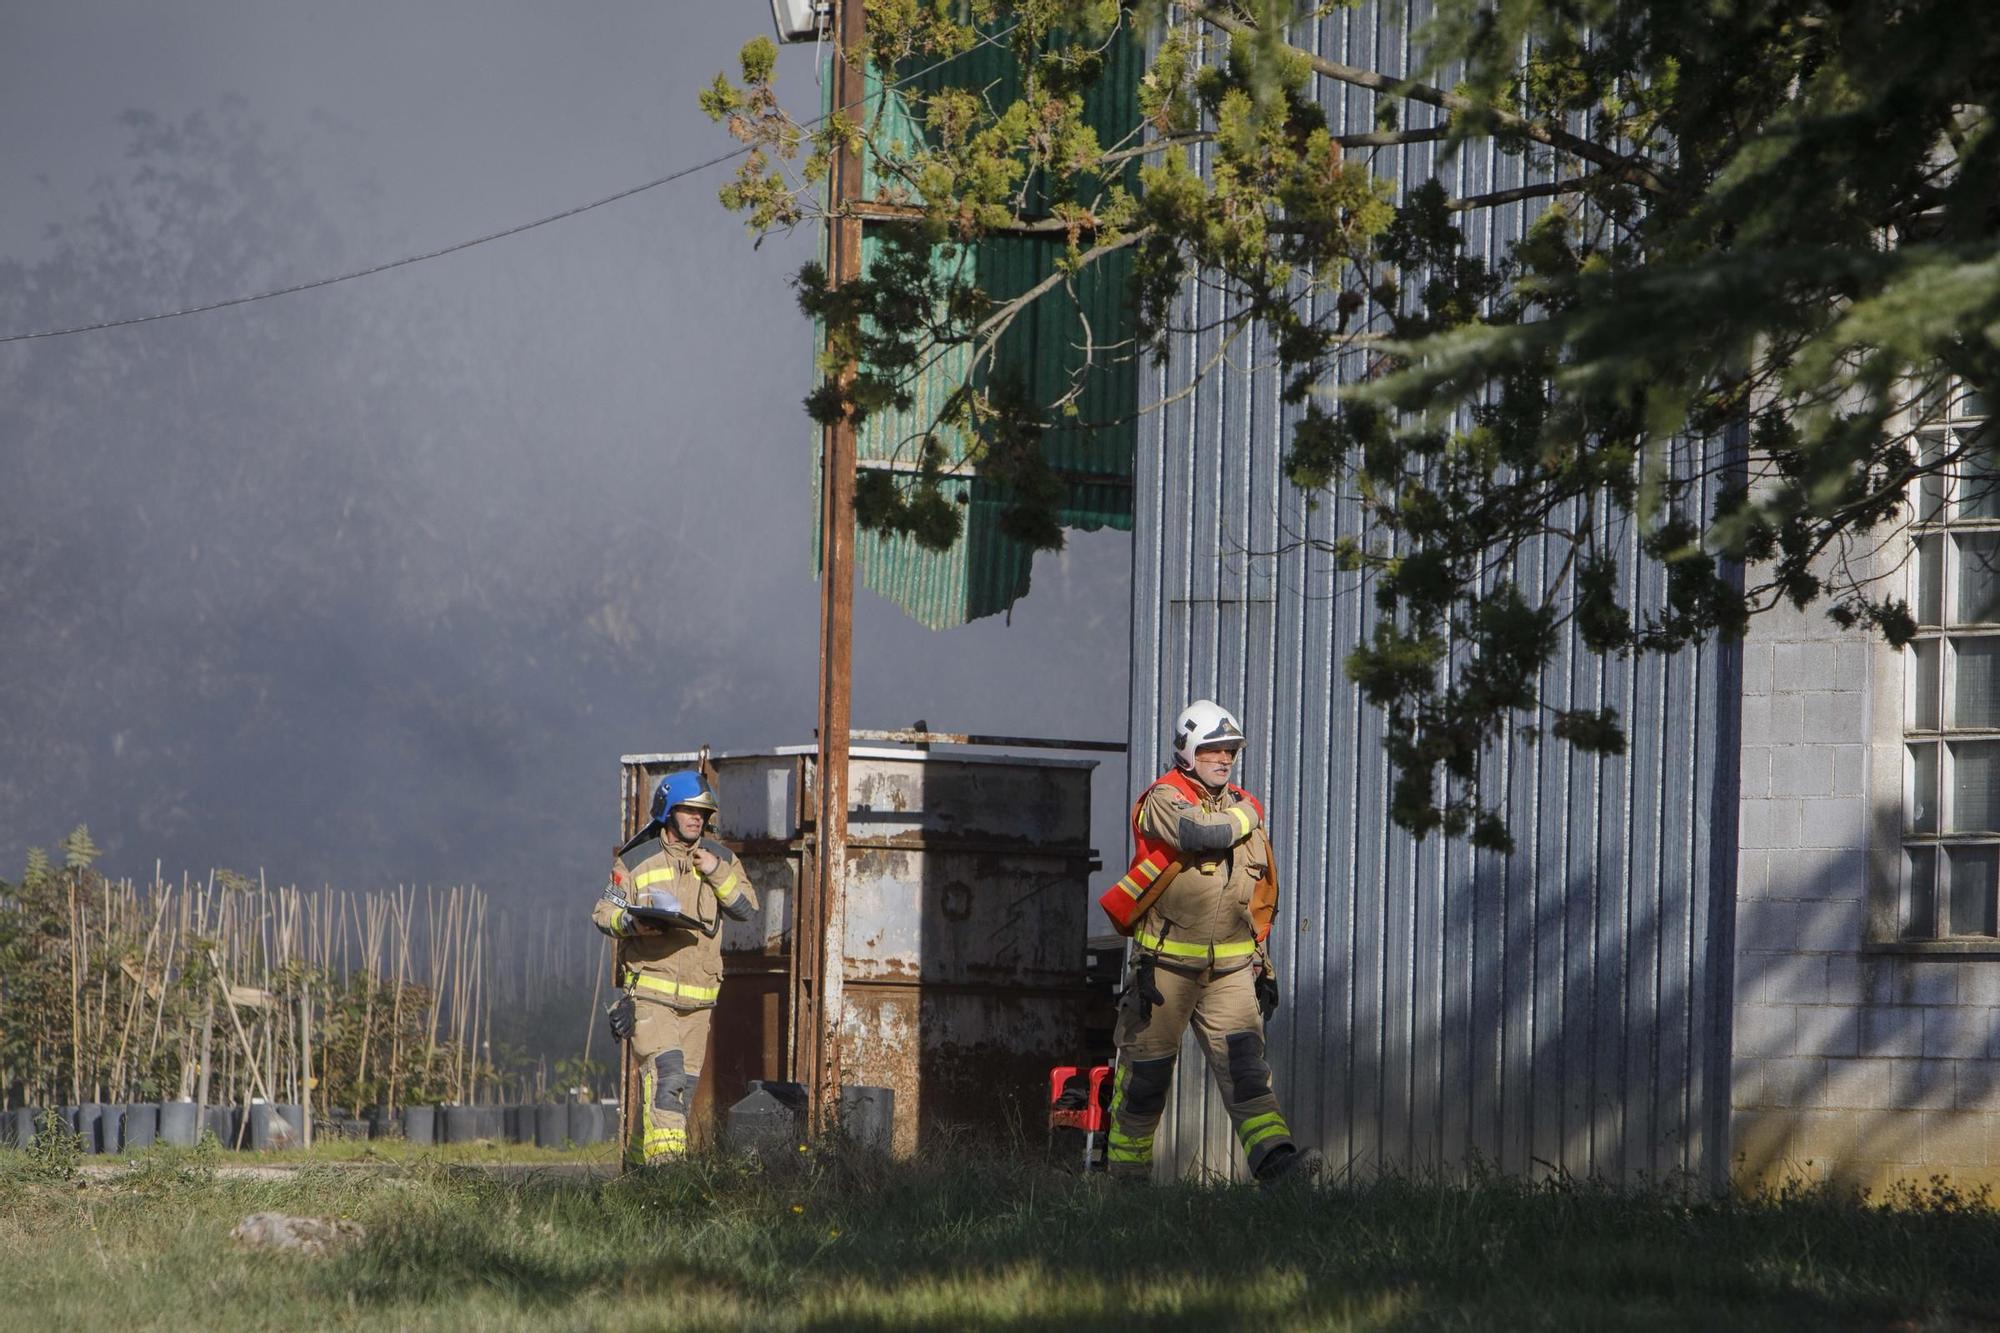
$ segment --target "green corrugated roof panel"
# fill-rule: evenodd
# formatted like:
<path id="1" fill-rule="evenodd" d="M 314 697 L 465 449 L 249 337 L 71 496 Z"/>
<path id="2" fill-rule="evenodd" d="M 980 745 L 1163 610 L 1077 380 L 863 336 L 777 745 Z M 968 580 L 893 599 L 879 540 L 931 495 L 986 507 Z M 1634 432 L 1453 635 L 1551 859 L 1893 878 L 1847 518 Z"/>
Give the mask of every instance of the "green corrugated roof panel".
<path id="1" fill-rule="evenodd" d="M 1006 610 L 1029 590 L 1033 551 L 1003 536 L 998 525 L 1002 507 L 985 482 L 969 478 L 953 485 L 968 497 L 962 509 L 965 528 L 958 542 L 945 552 L 928 551 L 905 538 L 866 533 L 857 536 L 856 554 L 870 589 L 903 607 L 921 623 L 932 629 L 947 628 Z"/>
<path id="2" fill-rule="evenodd" d="M 995 365 L 1024 373 L 1036 401 L 1050 402 L 1062 395 L 1089 359 L 1091 369 L 1071 417 L 1058 420 L 1044 438 L 1043 450 L 1053 467 L 1071 477 L 1129 481 L 1137 435 L 1139 354 L 1133 344 L 1129 299 L 1130 257 L 1122 252 L 1096 262 L 1076 278 L 1074 295 L 1064 288 L 1048 293 L 1002 336 Z M 979 277 L 988 290 L 1004 296 L 1022 292 L 1049 276 L 1063 251 L 1062 241 L 1038 237 L 997 237 L 979 243 Z M 1116 526 L 1129 529 L 1129 516 Z"/>
<path id="3" fill-rule="evenodd" d="M 1094 367 L 1072 413 L 1045 435 L 1045 453 L 1070 486 L 1061 521 L 1069 528 L 1129 530 L 1140 367 L 1130 345 L 1118 348 L 1115 361 L 1101 349 L 1130 341 L 1129 257 L 1122 253 L 1095 264 L 1067 291 L 1051 292 L 1003 335 L 995 362 L 1002 373 L 1020 373 L 1039 402 L 1061 394 L 1086 360 L 1086 320 Z M 906 537 L 859 533 L 856 545 L 857 566 L 866 585 L 932 628 L 943 628 L 1006 610 L 1029 590 L 1033 552 L 999 531 L 1005 498 L 990 484 L 969 475 L 963 479 L 965 531 L 950 550 L 933 553 Z M 911 409 L 879 413 L 863 423 L 857 442 L 861 464 L 900 470 L 914 465 L 920 443 L 944 401 L 963 381 L 971 350 L 953 348 L 913 380 Z M 1061 238 L 1003 237 L 979 242 L 973 257 L 981 284 L 998 298 L 1018 294 L 1048 276 L 1065 247 Z M 1135 43 L 1122 33 L 1112 48 L 1105 77 L 1085 106 L 1106 145 L 1137 123 L 1136 88 L 1142 62 Z M 951 85 L 988 89 L 995 98 L 1009 98 L 1018 78 L 1012 54 L 988 45 L 912 83 L 919 90 Z M 881 135 L 892 144 L 922 134 L 902 98 L 891 89 Z M 880 250 L 879 238 L 863 236 L 863 270 Z M 954 463 L 966 461 L 959 441 L 945 440 Z M 884 95 L 871 71 L 870 102 Z M 863 188 L 872 194 L 877 183 L 871 169 Z M 964 262 L 940 254 L 939 264 Z"/>

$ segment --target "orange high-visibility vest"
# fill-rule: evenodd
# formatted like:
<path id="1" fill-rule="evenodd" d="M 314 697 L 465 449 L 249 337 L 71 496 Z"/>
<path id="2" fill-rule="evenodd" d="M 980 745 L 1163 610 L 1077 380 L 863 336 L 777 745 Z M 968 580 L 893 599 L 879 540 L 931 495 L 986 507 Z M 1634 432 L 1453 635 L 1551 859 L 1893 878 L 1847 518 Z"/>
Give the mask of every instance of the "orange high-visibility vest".
<path id="1" fill-rule="evenodd" d="M 1119 934 L 1128 936 L 1180 869 L 1174 847 L 1140 827 L 1139 812 L 1151 790 L 1162 785 L 1170 786 L 1198 808 L 1210 793 L 1177 766 L 1148 786 L 1134 805 L 1131 818 L 1135 849 L 1128 871 L 1101 896 L 1099 902 Z M 1230 783 L 1226 789 L 1241 800 L 1250 804 L 1262 822 L 1264 812 L 1260 803 L 1244 789 Z"/>

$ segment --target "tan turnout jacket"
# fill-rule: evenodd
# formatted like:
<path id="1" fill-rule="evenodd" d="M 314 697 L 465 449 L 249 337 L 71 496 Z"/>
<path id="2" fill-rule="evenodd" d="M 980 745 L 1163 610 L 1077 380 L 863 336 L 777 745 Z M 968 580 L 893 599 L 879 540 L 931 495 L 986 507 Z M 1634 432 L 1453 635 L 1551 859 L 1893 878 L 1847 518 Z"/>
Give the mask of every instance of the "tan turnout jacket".
<path id="1" fill-rule="evenodd" d="M 1257 944 L 1249 906 L 1258 882 L 1271 873 L 1269 844 L 1256 803 L 1239 799 L 1227 786 L 1219 793 L 1208 793 L 1197 784 L 1161 780 L 1140 801 L 1135 816 L 1135 833 L 1171 848 L 1184 867 L 1136 925 L 1133 936 L 1139 947 L 1166 963 L 1233 971 L 1251 962 Z M 1189 801 L 1187 786 L 1204 793 L 1200 802 Z"/>
<path id="2" fill-rule="evenodd" d="M 609 884 L 592 911 L 592 920 L 602 932 L 617 939 L 619 982 L 637 997 L 685 1009 L 712 1007 L 718 998 L 722 974 L 720 931 L 723 918 L 747 920 L 757 909 L 756 893 L 736 856 L 720 843 L 706 838 L 699 844 L 716 857 L 716 869 L 705 874 L 700 869 L 695 848 L 664 834 L 636 846 L 615 859 Z M 644 927 L 630 916 L 629 907 L 644 905 L 648 893 L 702 924 L 703 930 Z"/>

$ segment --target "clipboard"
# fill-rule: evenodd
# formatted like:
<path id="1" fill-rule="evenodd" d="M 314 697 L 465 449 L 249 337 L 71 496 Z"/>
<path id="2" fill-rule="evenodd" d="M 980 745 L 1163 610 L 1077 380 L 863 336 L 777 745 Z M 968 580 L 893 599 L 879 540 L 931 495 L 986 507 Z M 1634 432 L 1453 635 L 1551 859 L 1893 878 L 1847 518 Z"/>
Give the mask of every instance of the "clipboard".
<path id="1" fill-rule="evenodd" d="M 710 933 L 705 923 L 676 909 L 639 906 L 626 907 L 627 914 L 631 919 L 667 929 L 681 929 L 703 934 Z"/>

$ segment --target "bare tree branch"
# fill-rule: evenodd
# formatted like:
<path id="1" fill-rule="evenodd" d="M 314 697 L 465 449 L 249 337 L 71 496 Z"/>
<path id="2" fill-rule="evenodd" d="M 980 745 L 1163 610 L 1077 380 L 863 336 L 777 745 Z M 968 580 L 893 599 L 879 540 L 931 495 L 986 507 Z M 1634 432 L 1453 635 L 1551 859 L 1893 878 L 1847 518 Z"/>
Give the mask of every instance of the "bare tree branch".
<path id="1" fill-rule="evenodd" d="M 1449 137 L 1449 126 L 1441 126 L 1396 130 L 1368 131 L 1332 136 L 1333 142 L 1344 148 L 1379 148 L 1437 142 Z M 1205 131 L 1165 137 L 1108 152 L 1097 159 L 1097 166 L 1110 166 L 1128 160 L 1152 155 L 1178 147 L 1186 147 L 1212 142 L 1218 137 L 1214 132 Z"/>
<path id="2" fill-rule="evenodd" d="M 1448 210 L 1458 212 L 1499 206 L 1531 199 L 1551 197 L 1580 192 L 1605 179 L 1610 174 L 1599 172 L 1559 181 L 1541 182 L 1450 200 L 1445 205 Z"/>
<path id="3" fill-rule="evenodd" d="M 1086 219 L 1050 218 L 1011 222 L 1005 225 L 981 227 L 980 232 L 987 235 L 1053 235 L 1073 232 L 1093 235 L 1102 224 L 1093 215 Z M 865 221 L 888 222 L 911 222 L 927 220 L 933 215 L 922 206 L 881 201 L 863 200 L 850 206 L 851 212 Z"/>
<path id="4" fill-rule="evenodd" d="M 1040 297 L 1068 280 L 1070 272 L 1059 266 L 1054 272 L 1018 295 L 1009 299 L 972 331 L 971 340 L 981 344 L 974 358 L 974 365 L 987 356 L 999 338 L 1024 309 Z M 1078 270 L 1115 252 L 1129 247 L 1151 236 L 1154 228 L 1144 227 L 1101 244 L 1079 256 L 1074 268 Z"/>

